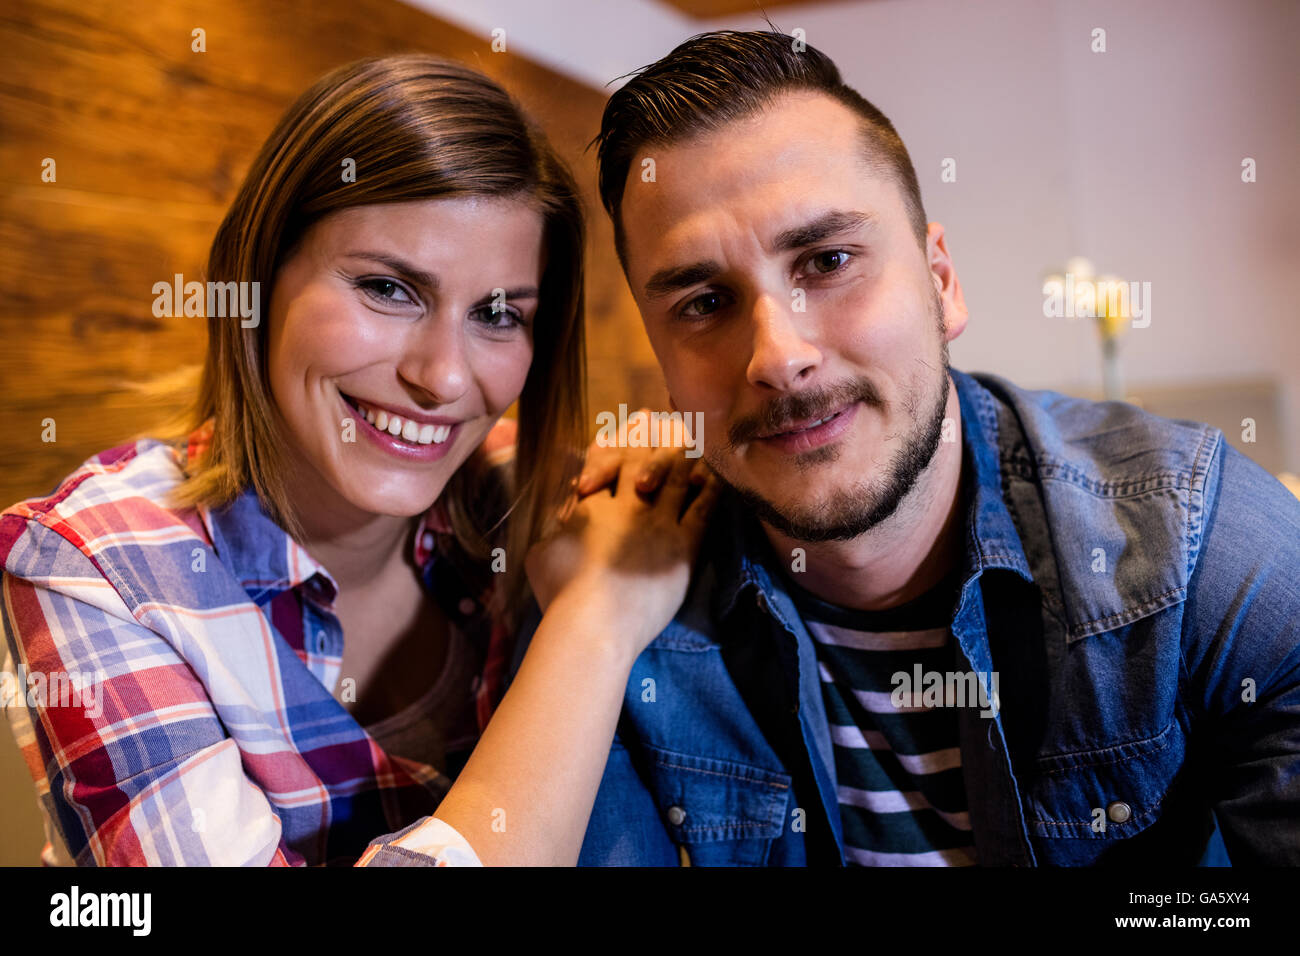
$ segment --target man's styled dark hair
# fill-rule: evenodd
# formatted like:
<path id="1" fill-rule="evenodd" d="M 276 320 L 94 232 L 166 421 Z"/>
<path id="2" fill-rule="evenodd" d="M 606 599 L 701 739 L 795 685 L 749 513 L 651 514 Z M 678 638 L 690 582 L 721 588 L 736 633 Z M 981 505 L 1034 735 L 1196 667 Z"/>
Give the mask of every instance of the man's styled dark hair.
<path id="1" fill-rule="evenodd" d="M 599 189 L 602 202 L 613 221 L 617 251 L 625 266 L 625 240 L 619 211 L 632 158 L 645 146 L 677 143 L 760 111 L 781 94 L 793 91 L 823 92 L 852 110 L 862 119 L 865 154 L 870 166 L 890 176 L 901 190 L 915 237 L 923 251 L 926 246 L 927 222 L 917 178 L 907 150 L 887 117 L 844 82 L 834 61 L 816 49 L 777 31 L 727 31 L 704 33 L 687 40 L 658 61 L 635 72 L 632 79 L 610 97 L 604 109 L 600 132 L 592 142 L 598 145 Z"/>

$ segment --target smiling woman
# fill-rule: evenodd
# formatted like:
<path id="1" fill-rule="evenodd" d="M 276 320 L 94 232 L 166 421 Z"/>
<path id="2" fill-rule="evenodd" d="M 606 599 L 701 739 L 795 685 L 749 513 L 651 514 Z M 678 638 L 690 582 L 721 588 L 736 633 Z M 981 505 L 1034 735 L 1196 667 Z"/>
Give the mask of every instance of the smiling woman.
<path id="1" fill-rule="evenodd" d="M 685 508 L 687 458 L 653 502 L 631 490 L 631 482 L 559 519 L 583 439 L 582 219 L 571 176 L 503 89 L 470 69 L 425 55 L 365 60 L 331 72 L 297 100 L 264 145 L 212 242 L 207 279 L 254 292 L 262 323 L 209 311 L 209 348 L 189 420 L 91 458 L 46 497 L 19 502 L 0 515 L 7 674 L 96 675 L 93 695 L 27 700 L 9 711 L 46 819 L 47 863 L 302 865 L 398 861 L 412 848 L 441 863 L 575 861 L 633 659 L 678 608 L 715 486 Z M 545 615 L 507 693 L 503 693 L 510 640 L 529 588 L 524 556 Z M 517 823 L 508 839 L 492 839 L 505 807 Z M 517 426 L 502 416 L 517 401 Z"/>

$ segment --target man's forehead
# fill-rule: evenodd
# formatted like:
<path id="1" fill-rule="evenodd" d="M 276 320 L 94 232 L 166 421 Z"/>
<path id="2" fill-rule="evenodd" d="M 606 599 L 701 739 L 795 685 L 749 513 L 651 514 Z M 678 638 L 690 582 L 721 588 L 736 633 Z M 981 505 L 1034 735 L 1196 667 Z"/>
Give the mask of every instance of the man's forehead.
<path id="1" fill-rule="evenodd" d="M 890 212 L 892 182 L 884 171 L 867 164 L 859 117 L 829 96 L 788 96 L 770 109 L 680 143 L 648 147 L 639 152 L 632 166 L 620 208 L 629 276 L 643 281 L 650 271 L 674 264 L 658 260 L 678 254 L 691 255 L 693 246 L 709 244 L 724 232 L 742 230 L 764 244 L 828 210 L 857 210 L 878 219 Z"/>
<path id="2" fill-rule="evenodd" d="M 797 92 L 780 95 L 767 106 L 714 128 L 667 143 L 650 143 L 639 149 L 630 164 L 623 197 L 624 208 L 639 197 L 653 200 L 656 194 L 680 186 L 706 188 L 714 184 L 753 183 L 780 179 L 791 167 L 813 165 L 830 167 L 860 164 L 864 156 L 861 118 L 835 99 L 820 93 Z M 660 185 L 663 189 L 640 189 Z"/>

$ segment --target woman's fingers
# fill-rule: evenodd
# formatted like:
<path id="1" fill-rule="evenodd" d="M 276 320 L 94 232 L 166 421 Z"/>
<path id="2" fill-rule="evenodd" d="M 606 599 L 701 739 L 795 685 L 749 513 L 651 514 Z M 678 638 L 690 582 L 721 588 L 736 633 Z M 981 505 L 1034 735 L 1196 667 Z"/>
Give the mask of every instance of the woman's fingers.
<path id="1" fill-rule="evenodd" d="M 697 546 L 701 541 L 712 511 L 720 496 L 723 488 L 721 481 L 711 472 L 709 472 L 698 495 L 688 508 L 680 523 L 690 536 L 693 546 Z"/>
<path id="2" fill-rule="evenodd" d="M 656 422 L 649 408 L 641 408 L 628 417 L 628 428 L 649 426 L 651 444 L 647 446 L 629 447 L 627 432 L 621 431 L 616 445 L 592 444 L 588 450 L 582 471 L 576 483 L 576 490 L 580 496 L 586 496 L 612 483 L 619 477 L 628 476 L 642 494 L 654 494 L 661 486 L 676 462 L 680 460 L 687 446 L 688 435 L 683 422 L 676 419 L 661 418 Z M 640 465 L 634 469 L 625 467 L 633 460 Z M 701 473 L 692 479 L 698 483 L 704 479 Z"/>
<path id="3" fill-rule="evenodd" d="M 581 472 L 577 480 L 576 491 L 581 496 L 586 496 L 612 483 L 618 475 L 624 458 L 624 449 L 598 446 L 594 442 L 589 449 Z"/>
<path id="4" fill-rule="evenodd" d="M 668 427 L 660 427 L 656 437 L 660 446 L 652 451 L 650 457 L 637 480 L 639 490 L 648 493 L 654 492 L 660 486 L 675 464 L 684 454 L 688 437 L 682 422 L 676 419 L 669 419 L 660 424 Z"/>
<path id="5" fill-rule="evenodd" d="M 612 446 L 593 441 L 589 447 L 585 459 L 583 468 L 577 479 L 576 486 L 577 493 L 581 496 L 586 496 L 614 482 L 626 461 L 629 451 L 626 432 L 620 431 L 617 442 Z M 642 407 L 628 417 L 628 427 L 634 426 L 639 416 L 649 417 L 650 409 Z"/>
<path id="6" fill-rule="evenodd" d="M 637 478 L 642 472 L 649 457 L 649 449 L 626 448 L 621 450 L 622 458 L 617 475 L 616 497 L 620 498 L 629 497 L 643 500 Z"/>
<path id="7" fill-rule="evenodd" d="M 664 475 L 662 487 L 659 491 L 655 506 L 665 508 L 675 519 L 680 515 L 688 492 L 691 487 L 691 477 L 695 470 L 695 460 L 687 458 L 677 449 L 675 459 L 669 463 Z"/>

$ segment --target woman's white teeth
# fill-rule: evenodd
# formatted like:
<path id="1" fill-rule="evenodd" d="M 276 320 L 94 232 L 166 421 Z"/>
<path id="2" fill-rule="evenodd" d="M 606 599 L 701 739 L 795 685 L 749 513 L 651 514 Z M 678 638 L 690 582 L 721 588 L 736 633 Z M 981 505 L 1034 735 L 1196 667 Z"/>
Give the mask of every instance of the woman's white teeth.
<path id="1" fill-rule="evenodd" d="M 382 409 L 372 409 L 358 401 L 357 406 L 363 412 L 365 419 L 378 430 L 412 443 L 418 444 L 443 443 L 448 437 L 452 427 L 448 425 L 421 424 L 412 420 L 405 420 Z"/>

